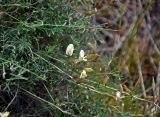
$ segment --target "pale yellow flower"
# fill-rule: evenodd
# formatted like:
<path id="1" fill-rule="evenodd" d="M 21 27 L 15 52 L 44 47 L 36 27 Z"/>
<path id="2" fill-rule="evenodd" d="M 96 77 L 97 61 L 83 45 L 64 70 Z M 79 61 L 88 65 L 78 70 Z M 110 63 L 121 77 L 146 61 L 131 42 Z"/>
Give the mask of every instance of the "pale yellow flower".
<path id="1" fill-rule="evenodd" d="M 0 117 L 8 117 L 9 116 L 9 112 L 0 112 Z"/>
<path id="2" fill-rule="evenodd" d="M 91 68 L 85 68 L 83 69 L 87 72 L 92 72 L 94 70 Z"/>
<path id="3" fill-rule="evenodd" d="M 81 73 L 80 78 L 86 78 L 87 76 L 87 74 L 85 70 L 84 69 Z"/>
<path id="4" fill-rule="evenodd" d="M 72 56 L 74 49 L 74 45 L 73 44 L 69 44 L 67 47 L 66 51 L 66 55 L 71 56 Z"/>

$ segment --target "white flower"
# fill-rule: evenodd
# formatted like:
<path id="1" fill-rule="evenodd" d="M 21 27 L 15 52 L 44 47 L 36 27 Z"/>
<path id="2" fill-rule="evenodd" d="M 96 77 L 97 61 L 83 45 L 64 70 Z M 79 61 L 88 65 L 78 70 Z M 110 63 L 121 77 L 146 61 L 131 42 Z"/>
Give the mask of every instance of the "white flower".
<path id="1" fill-rule="evenodd" d="M 116 100 L 119 100 L 121 97 L 121 93 L 122 92 L 118 91 L 116 93 Z"/>
<path id="2" fill-rule="evenodd" d="M 66 55 L 71 56 L 72 56 L 74 49 L 74 45 L 73 44 L 69 44 L 67 47 L 66 51 Z"/>
<path id="3" fill-rule="evenodd" d="M 79 56 L 79 60 L 81 61 L 84 60 L 82 61 L 87 61 L 87 59 L 86 59 L 84 50 L 80 50 Z"/>
<path id="4" fill-rule="evenodd" d="M 87 76 L 87 74 L 85 70 L 84 69 L 81 73 L 80 78 L 86 78 Z"/>
<path id="5" fill-rule="evenodd" d="M 96 9 L 98 8 L 93 9 L 95 10 L 95 12 L 99 11 Z"/>
<path id="6" fill-rule="evenodd" d="M 0 111 L 0 117 L 8 117 L 9 116 L 9 112 L 3 112 L 1 113 Z"/>
<path id="7" fill-rule="evenodd" d="M 83 59 L 85 54 L 84 50 L 80 50 L 79 57 L 79 59 Z"/>

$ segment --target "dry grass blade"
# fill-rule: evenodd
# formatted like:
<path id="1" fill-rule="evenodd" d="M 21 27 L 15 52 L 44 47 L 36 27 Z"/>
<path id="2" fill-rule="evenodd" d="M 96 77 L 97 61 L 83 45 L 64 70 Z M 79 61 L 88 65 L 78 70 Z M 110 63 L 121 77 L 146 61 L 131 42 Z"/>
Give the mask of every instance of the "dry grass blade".
<path id="1" fill-rule="evenodd" d="M 144 81 L 141 68 L 141 63 L 139 58 L 138 49 L 137 47 L 136 50 L 137 55 L 136 53 L 137 56 L 137 59 L 136 64 L 138 68 L 138 72 L 140 81 L 143 94 L 144 97 L 148 96 L 146 94 L 146 90 L 145 92 L 146 89 L 145 88 Z"/>

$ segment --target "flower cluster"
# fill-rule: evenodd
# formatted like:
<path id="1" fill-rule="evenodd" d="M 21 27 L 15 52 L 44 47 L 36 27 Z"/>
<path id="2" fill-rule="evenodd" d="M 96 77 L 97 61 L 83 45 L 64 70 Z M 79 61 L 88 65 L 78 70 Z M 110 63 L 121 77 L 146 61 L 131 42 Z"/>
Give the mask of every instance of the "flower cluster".
<path id="1" fill-rule="evenodd" d="M 73 61 L 71 62 L 76 64 L 80 62 L 85 61 L 83 62 L 95 60 L 97 58 L 97 54 L 91 54 L 86 56 L 84 50 L 80 50 L 79 54 L 79 58 L 75 60 L 74 59 L 74 63 Z M 72 56 L 74 51 L 74 45 L 73 44 L 69 44 L 66 49 L 66 55 L 68 56 Z M 81 73 L 80 75 L 80 79 L 86 78 L 87 76 L 87 72 L 92 72 L 93 70 L 93 69 L 89 67 L 90 68 L 84 68 Z"/>
<path id="2" fill-rule="evenodd" d="M 66 49 L 66 55 L 68 56 L 72 56 L 72 55 L 74 51 L 74 45 L 73 44 L 69 44 Z M 79 61 L 87 61 L 84 50 L 80 50 L 79 55 Z"/>

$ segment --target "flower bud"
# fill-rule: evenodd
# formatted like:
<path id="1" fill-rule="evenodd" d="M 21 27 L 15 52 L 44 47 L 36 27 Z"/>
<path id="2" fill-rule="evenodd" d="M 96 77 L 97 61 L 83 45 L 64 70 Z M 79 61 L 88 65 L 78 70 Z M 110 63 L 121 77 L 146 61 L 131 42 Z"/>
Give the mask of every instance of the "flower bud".
<path id="1" fill-rule="evenodd" d="M 74 49 L 74 45 L 73 44 L 69 44 L 67 47 L 66 51 L 66 55 L 71 56 L 72 56 Z"/>
<path id="2" fill-rule="evenodd" d="M 83 59 L 85 54 L 84 50 L 81 50 L 79 54 L 79 58 L 82 59 Z"/>
<path id="3" fill-rule="evenodd" d="M 83 69 L 87 72 L 92 72 L 94 70 L 91 68 L 85 68 Z"/>
<path id="4" fill-rule="evenodd" d="M 122 92 L 118 91 L 116 93 L 116 100 L 119 100 L 121 97 L 121 93 Z"/>

